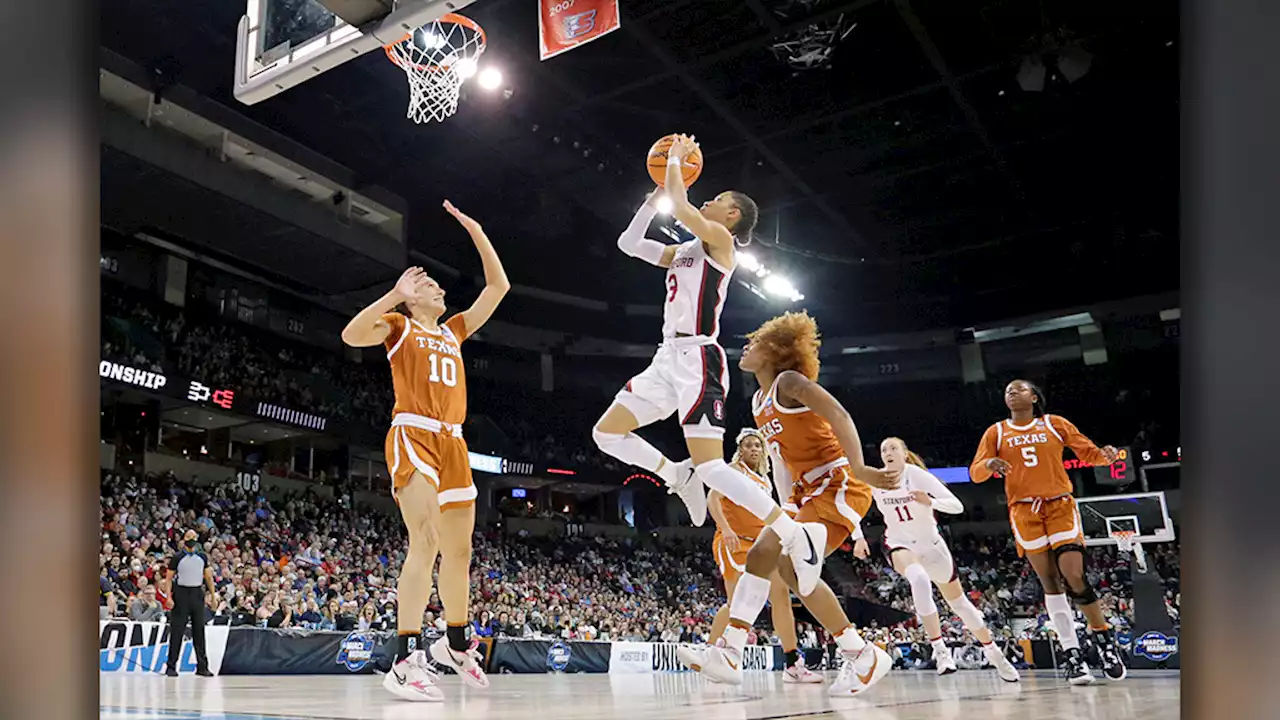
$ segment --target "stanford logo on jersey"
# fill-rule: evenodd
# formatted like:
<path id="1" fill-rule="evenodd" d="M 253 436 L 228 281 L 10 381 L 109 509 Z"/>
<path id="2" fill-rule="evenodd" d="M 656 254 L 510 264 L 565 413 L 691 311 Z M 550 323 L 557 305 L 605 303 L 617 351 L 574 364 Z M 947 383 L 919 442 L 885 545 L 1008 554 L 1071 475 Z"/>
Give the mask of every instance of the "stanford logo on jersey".
<path id="1" fill-rule="evenodd" d="M 713 409 L 714 415 L 717 420 L 724 420 L 724 406 L 722 400 L 715 400 L 713 405 Z"/>
<path id="2" fill-rule="evenodd" d="M 693 267 L 698 260 L 692 257 L 681 257 L 673 260 L 670 267 L 674 268 L 687 267 Z"/>

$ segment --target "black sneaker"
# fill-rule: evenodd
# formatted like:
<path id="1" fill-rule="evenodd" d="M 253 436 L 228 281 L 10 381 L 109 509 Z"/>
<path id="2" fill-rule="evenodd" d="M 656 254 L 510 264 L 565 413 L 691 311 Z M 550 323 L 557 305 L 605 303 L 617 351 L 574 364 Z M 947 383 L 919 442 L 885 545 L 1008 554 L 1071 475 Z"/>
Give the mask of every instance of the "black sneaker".
<path id="1" fill-rule="evenodd" d="M 1107 679 L 1113 682 L 1117 682 L 1126 679 L 1127 671 L 1115 639 L 1113 630 L 1109 629 L 1093 633 L 1098 649 L 1104 674 Z"/>
<path id="2" fill-rule="evenodd" d="M 166 676 L 171 677 L 178 677 L 179 674 L 176 669 L 171 668 L 167 668 L 165 674 Z"/>
<path id="3" fill-rule="evenodd" d="M 203 677 L 212 677 L 215 675 L 211 671 L 206 668 L 202 669 L 197 669 L 196 675 Z"/>
<path id="4" fill-rule="evenodd" d="M 1082 652 L 1079 648 L 1073 648 L 1065 651 L 1065 661 L 1063 666 L 1069 683 L 1073 685 L 1086 685 L 1094 682 L 1094 678 L 1088 666 L 1084 660 Z"/>

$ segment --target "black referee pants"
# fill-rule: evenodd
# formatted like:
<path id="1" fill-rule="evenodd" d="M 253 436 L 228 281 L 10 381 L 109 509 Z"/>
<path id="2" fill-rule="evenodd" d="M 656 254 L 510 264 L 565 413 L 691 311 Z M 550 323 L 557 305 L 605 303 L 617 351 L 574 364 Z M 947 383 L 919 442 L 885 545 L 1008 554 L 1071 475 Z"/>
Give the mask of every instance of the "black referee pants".
<path id="1" fill-rule="evenodd" d="M 191 627 L 191 633 L 198 670 L 208 670 L 205 641 L 205 605 L 203 591 L 203 586 L 193 587 L 180 586 L 175 583 L 173 587 L 173 608 L 170 612 L 169 643 L 167 668 L 174 672 L 178 667 L 184 634 L 189 622 Z"/>

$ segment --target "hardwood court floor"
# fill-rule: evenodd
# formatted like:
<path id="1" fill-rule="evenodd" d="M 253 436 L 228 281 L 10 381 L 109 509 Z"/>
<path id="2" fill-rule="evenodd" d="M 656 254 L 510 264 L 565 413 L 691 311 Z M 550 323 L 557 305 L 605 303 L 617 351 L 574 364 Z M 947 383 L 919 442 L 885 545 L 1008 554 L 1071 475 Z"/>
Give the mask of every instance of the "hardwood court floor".
<path id="1" fill-rule="evenodd" d="M 492 686 L 484 692 L 464 688 L 455 676 L 441 681 L 448 699 L 440 704 L 402 702 L 381 691 L 379 676 L 270 676 L 201 678 L 135 674 L 100 674 L 100 717 L 115 720 L 413 720 L 437 718 L 476 720 L 809 720 L 1172 720 L 1180 716 L 1180 680 L 1177 671 L 1132 671 L 1126 681 L 1114 684 L 1100 681 L 1091 687 L 1071 687 L 1050 672 L 1024 671 L 1021 684 L 1005 684 L 991 671 L 964 671 L 941 678 L 928 671 L 895 671 L 864 698 L 828 699 L 825 685 L 783 685 L 779 673 L 749 673 L 742 688 L 731 689 L 709 684 L 693 674 L 617 675 L 491 675 Z"/>

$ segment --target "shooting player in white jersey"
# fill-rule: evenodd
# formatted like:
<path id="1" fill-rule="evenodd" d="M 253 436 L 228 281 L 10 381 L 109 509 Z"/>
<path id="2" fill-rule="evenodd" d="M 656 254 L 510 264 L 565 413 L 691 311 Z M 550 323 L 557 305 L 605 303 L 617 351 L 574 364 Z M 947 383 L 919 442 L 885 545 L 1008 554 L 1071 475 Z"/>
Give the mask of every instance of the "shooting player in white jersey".
<path id="1" fill-rule="evenodd" d="M 627 383 L 591 431 L 600 450 L 622 461 L 657 474 L 687 506 L 693 525 L 701 526 L 707 518 L 706 485 L 757 517 L 778 534 L 786 550 L 794 548 L 797 574 L 816 584 L 823 557 L 800 549 L 813 546 L 804 527 L 782 512 L 769 493 L 725 463 L 723 441 L 729 374 L 725 353 L 718 341 L 720 318 L 732 274 L 737 265 L 736 246 L 748 244 L 759 215 L 757 205 L 749 196 L 737 191 L 723 192 L 697 209 L 689 202 L 680 167 L 683 161 L 697 146 L 691 137 L 679 134 L 669 150 L 664 194 L 672 201 L 674 216 L 696 239 L 673 246 L 645 238 L 645 233 L 656 212 L 657 196 L 652 193 L 619 238 L 618 247 L 628 255 L 667 270 L 664 287 L 663 339 L 649 367 Z M 675 464 L 633 431 L 664 419 L 678 412 L 691 459 Z"/>
<path id="2" fill-rule="evenodd" d="M 981 613 L 966 596 L 949 548 L 939 532 L 934 511 L 957 515 L 963 511 L 963 504 L 940 480 L 926 469 L 920 457 L 910 450 L 900 438 L 890 437 L 881 442 L 881 455 L 886 469 L 902 471 L 899 488 L 888 490 L 872 488 L 873 498 L 886 522 L 884 541 L 893 569 L 909 581 L 915 610 L 930 640 L 939 676 L 957 672 L 956 663 L 942 635 L 938 608 L 934 600 L 933 585 L 937 586 L 951 608 L 980 643 L 986 658 L 1006 682 L 1017 682 L 1020 676 L 995 644 Z M 864 559 L 870 554 L 865 539 L 857 539 L 854 550 L 855 556 Z"/>

